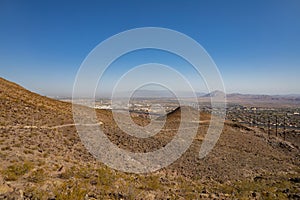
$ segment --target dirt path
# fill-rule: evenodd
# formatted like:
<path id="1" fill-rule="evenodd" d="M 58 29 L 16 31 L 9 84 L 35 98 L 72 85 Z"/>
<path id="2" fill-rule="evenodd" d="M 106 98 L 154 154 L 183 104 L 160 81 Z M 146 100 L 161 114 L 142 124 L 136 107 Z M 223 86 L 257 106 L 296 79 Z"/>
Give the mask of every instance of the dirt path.
<path id="1" fill-rule="evenodd" d="M 102 122 L 98 122 L 100 123 L 92 124 L 73 124 L 75 123 L 70 124 L 66 124 L 54 126 L 48 127 L 50 126 L 40 126 L 24 125 L 26 126 L 22 125 L 8 126 L 0 126 L 0 129 L 14 128 L 25 129 L 39 129 L 37 128 L 46 129 L 54 129 L 67 127 L 74 126 L 96 126 L 101 125 L 104 123 Z"/>

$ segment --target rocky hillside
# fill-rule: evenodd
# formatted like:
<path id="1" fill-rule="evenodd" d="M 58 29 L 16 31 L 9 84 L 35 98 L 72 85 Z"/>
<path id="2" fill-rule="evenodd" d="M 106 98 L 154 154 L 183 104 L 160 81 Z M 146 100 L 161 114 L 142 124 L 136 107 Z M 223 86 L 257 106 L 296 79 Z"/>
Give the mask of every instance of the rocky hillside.
<path id="1" fill-rule="evenodd" d="M 192 145 L 181 158 L 169 166 L 154 173 L 140 175 L 125 173 L 110 169 L 93 158 L 82 144 L 77 134 L 72 117 L 71 104 L 47 98 L 33 93 L 15 84 L 0 78 L 0 102 L 1 106 L 0 123 L 0 199 L 201 199 L 300 199 L 300 167 L 299 148 L 278 138 L 268 138 L 267 134 L 258 129 L 247 127 L 227 121 L 217 144 L 210 154 L 203 159 L 198 159 L 198 153 L 209 124 L 210 117 L 209 113 L 200 113 L 198 133 Z M 112 113 L 108 110 L 97 110 L 97 117 L 101 121 L 104 132 L 112 142 L 121 148 L 136 152 L 146 152 L 158 149 L 167 144 L 176 133 L 180 119 L 181 110 L 186 108 L 180 108 L 168 115 L 164 129 L 152 138 L 140 139 L 129 135 L 120 130 L 113 120 Z M 142 126 L 148 125 L 147 119 L 136 117 L 133 121 Z"/>

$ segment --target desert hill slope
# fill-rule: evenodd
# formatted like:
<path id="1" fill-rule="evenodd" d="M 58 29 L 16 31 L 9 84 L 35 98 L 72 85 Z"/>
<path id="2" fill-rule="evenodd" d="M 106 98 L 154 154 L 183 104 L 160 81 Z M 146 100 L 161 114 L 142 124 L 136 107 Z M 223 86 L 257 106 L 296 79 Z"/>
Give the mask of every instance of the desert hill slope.
<path id="1" fill-rule="evenodd" d="M 0 128 L 0 199 L 162 199 L 214 199 L 250 198 L 289 199 L 295 199 L 299 197 L 300 193 L 299 177 L 300 169 L 299 149 L 291 144 L 283 141 L 278 138 L 268 138 L 267 134 L 258 129 L 246 127 L 227 121 L 220 138 L 211 153 L 203 159 L 199 159 L 198 153 L 208 127 L 210 117 L 209 113 L 200 113 L 198 134 L 190 148 L 173 164 L 154 173 L 140 175 L 125 173 L 110 169 L 94 159 L 82 144 L 75 128 L 72 115 L 72 105 L 35 94 L 13 83 L 0 78 L 0 87 L 1 121 Z M 168 115 L 163 130 L 153 137 L 144 139 L 140 139 L 126 134 L 115 124 L 111 111 L 107 110 L 97 110 L 98 119 L 103 123 L 102 128 L 109 139 L 120 148 L 135 152 L 147 152 L 156 150 L 166 145 L 176 133 L 180 119 L 181 107 Z M 133 120 L 138 124 L 143 126 L 148 124 L 147 119 L 137 117 Z M 193 121 L 191 126 L 199 122 Z"/>
<path id="2" fill-rule="evenodd" d="M 43 123 L 67 123 L 66 119 L 68 119 L 71 112 L 71 105 L 69 104 L 52 99 L 33 93 L 18 85 L 14 83 L 8 81 L 0 77 L 0 89 L 1 111 L 1 122 L 6 125 L 43 125 Z"/>

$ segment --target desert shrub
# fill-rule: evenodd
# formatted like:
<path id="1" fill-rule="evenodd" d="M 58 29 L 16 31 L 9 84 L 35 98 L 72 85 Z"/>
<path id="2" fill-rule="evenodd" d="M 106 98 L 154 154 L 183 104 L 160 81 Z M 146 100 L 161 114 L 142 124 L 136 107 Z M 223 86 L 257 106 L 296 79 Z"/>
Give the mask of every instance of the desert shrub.
<path id="1" fill-rule="evenodd" d="M 38 169 L 34 171 L 33 171 L 27 179 L 28 181 L 32 182 L 37 183 L 41 182 L 45 180 L 45 174 L 43 169 Z"/>
<path id="2" fill-rule="evenodd" d="M 9 146 L 4 146 L 6 147 L 2 147 L 1 150 L 2 151 L 11 151 L 13 149 Z"/>
<path id="3" fill-rule="evenodd" d="M 143 175 L 139 177 L 140 183 L 141 183 L 140 188 L 141 189 L 152 190 L 157 191 L 155 190 L 160 190 L 162 189 L 162 185 L 161 185 L 159 177 L 153 175 L 151 176 L 143 176 Z"/>
<path id="4" fill-rule="evenodd" d="M 116 176 L 114 175 L 110 169 L 104 168 L 99 168 L 98 170 L 97 168 L 98 182 L 99 184 L 103 186 L 110 186 L 112 185 L 110 184 L 116 180 Z"/>
<path id="5" fill-rule="evenodd" d="M 85 183 L 76 181 L 70 181 L 72 180 L 68 181 L 67 181 L 60 185 L 54 188 L 53 192 L 55 195 L 56 199 L 61 200 L 70 200 L 68 199 L 77 200 L 83 200 L 88 192 L 87 186 Z"/>
<path id="6" fill-rule="evenodd" d="M 59 178 L 64 179 L 69 179 L 75 176 L 76 173 L 75 168 L 76 167 L 70 167 L 72 168 L 67 168 L 64 172 L 59 175 Z"/>
<path id="7" fill-rule="evenodd" d="M 32 169 L 33 165 L 33 164 L 29 162 L 26 162 L 22 163 L 17 163 L 13 165 L 8 166 L 5 170 L 2 171 L 2 175 L 3 175 L 5 180 L 8 181 L 14 181 L 18 179 L 20 177 L 27 173 Z"/>
<path id="8" fill-rule="evenodd" d="M 29 149 L 25 149 L 23 152 L 26 154 L 34 154 L 34 152 L 33 151 Z"/>

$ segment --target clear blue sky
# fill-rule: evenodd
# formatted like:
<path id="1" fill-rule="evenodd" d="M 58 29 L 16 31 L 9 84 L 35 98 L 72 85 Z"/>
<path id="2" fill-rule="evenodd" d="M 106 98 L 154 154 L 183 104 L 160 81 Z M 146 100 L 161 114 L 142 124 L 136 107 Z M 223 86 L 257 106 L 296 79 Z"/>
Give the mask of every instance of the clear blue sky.
<path id="1" fill-rule="evenodd" d="M 181 32 L 191 37 L 201 44 L 211 56 L 221 72 L 227 92 L 278 94 L 300 93 L 300 2 L 299 0 L 229 1 L 173 1 L 169 0 L 161 1 L 155 0 L 121 1 L 61 1 L 57 0 L 49 1 L 30 1 L 0 0 L 0 67 L 1 77 L 18 83 L 29 89 L 44 95 L 70 95 L 76 73 L 85 57 L 97 44 L 111 36 L 125 30 L 140 27 L 155 26 L 173 29 Z"/>

